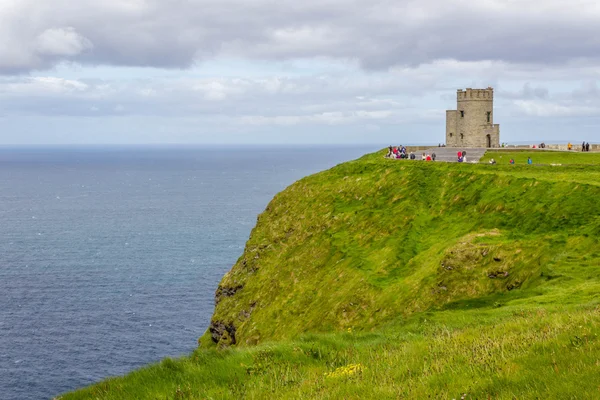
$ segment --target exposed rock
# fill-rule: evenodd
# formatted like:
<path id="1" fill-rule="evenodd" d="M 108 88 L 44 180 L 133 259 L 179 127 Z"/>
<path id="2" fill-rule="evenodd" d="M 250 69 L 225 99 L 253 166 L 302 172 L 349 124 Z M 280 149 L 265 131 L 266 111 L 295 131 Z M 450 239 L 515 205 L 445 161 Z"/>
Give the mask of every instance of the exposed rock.
<path id="1" fill-rule="evenodd" d="M 453 266 L 444 264 L 443 262 L 441 265 L 444 269 L 449 271 L 454 269 Z"/>
<path id="2" fill-rule="evenodd" d="M 231 323 L 232 324 L 227 324 L 221 321 L 211 321 L 210 325 L 209 330 L 211 334 L 211 338 L 214 343 L 225 345 L 232 345 L 236 344 L 236 340 L 235 336 L 236 330 L 235 326 Z"/>
<path id="3" fill-rule="evenodd" d="M 509 272 L 507 271 L 496 271 L 495 272 L 491 272 L 489 275 L 488 273 L 488 277 L 492 279 L 499 278 L 505 278 L 509 276 Z"/>
<path id="4" fill-rule="evenodd" d="M 254 262 L 247 262 L 249 261 L 245 258 L 244 258 L 241 263 L 241 268 L 246 270 L 250 275 L 258 270 L 258 265 Z M 256 260 L 259 257 L 255 257 Z"/>
<path id="5" fill-rule="evenodd" d="M 240 290 L 243 288 L 243 285 L 239 285 L 231 287 L 219 286 L 218 287 L 215 293 L 215 303 L 218 304 L 223 297 L 230 297 L 234 295 Z"/>

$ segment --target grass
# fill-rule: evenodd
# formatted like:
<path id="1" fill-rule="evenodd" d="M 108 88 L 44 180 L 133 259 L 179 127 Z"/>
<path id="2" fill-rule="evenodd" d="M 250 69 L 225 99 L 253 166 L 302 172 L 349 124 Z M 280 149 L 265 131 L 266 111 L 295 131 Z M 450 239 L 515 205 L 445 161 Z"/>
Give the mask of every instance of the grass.
<path id="1" fill-rule="evenodd" d="M 301 180 L 276 196 L 259 218 L 242 256 L 222 281 L 217 292 L 218 301 L 212 321 L 212 330 L 200 339 L 201 346 L 188 358 L 171 360 L 62 396 L 66 399 L 98 398 L 103 399 L 153 398 L 168 399 L 235 398 L 449 398 L 495 399 L 532 398 L 583 399 L 600 397 L 600 387 L 595 379 L 599 370 L 600 282 L 600 165 L 581 165 L 600 154 L 555 153 L 567 166 L 420 163 L 386 160 L 380 151 Z"/>
<path id="2" fill-rule="evenodd" d="M 101 383 L 64 396 L 62 400 L 85 399 L 268 399 L 334 399 L 397 398 L 424 399 L 429 398 L 458 399 L 465 395 L 467 399 L 590 399 L 600 396 L 600 386 L 597 379 L 600 349 L 598 338 L 600 309 L 596 303 L 572 307 L 547 307 L 525 308 L 515 306 L 501 307 L 494 310 L 444 311 L 396 322 L 373 333 L 346 332 L 333 334 L 307 335 L 294 340 L 263 344 L 255 347 L 220 350 L 199 349 L 189 357 L 176 360 L 168 359 L 122 378 L 112 378 Z"/>
<path id="3" fill-rule="evenodd" d="M 489 150 L 481 161 L 488 162 L 492 157 L 500 164 L 509 164 L 510 159 L 514 159 L 516 164 L 526 164 L 529 156 L 535 164 L 559 164 L 566 165 L 570 164 L 589 165 L 600 165 L 600 153 L 594 152 L 560 151 L 538 150 L 523 150 L 519 151 L 503 150 Z"/>

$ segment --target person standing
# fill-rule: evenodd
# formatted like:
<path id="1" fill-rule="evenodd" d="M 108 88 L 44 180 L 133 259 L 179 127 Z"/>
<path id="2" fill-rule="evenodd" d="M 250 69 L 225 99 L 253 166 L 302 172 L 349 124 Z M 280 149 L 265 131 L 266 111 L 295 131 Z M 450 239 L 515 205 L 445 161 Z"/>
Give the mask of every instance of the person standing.
<path id="1" fill-rule="evenodd" d="M 532 161 L 531 157 L 528 157 L 528 162 L 527 160 L 528 165 L 532 165 Z"/>
<path id="2" fill-rule="evenodd" d="M 582 145 L 582 151 L 585 151 L 585 140 Z"/>
<path id="3" fill-rule="evenodd" d="M 589 142 L 587 142 L 586 145 L 586 152 L 589 152 L 590 146 Z"/>
<path id="4" fill-rule="evenodd" d="M 431 156 L 433 161 L 437 160 L 436 159 L 436 154 L 434 151 Z"/>

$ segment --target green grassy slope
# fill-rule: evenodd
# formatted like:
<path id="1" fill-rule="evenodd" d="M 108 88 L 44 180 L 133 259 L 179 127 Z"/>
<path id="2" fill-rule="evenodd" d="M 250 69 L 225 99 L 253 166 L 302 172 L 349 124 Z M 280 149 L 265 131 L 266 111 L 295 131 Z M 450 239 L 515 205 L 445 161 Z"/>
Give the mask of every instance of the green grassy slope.
<path id="1" fill-rule="evenodd" d="M 212 321 L 213 330 L 201 338 L 202 346 L 189 357 L 171 360 L 65 395 L 64 399 L 116 399 L 139 398 L 182 399 L 219 398 L 415 398 L 442 398 L 497 399 L 529 398 L 584 399 L 600 397 L 597 375 L 600 370 L 600 201 L 600 165 L 549 166 L 448 164 L 385 160 L 378 152 L 301 180 L 276 196 L 259 218 L 242 256 L 222 281 L 217 292 L 218 301 Z"/>
<path id="2" fill-rule="evenodd" d="M 568 303 L 571 294 L 591 285 L 600 271 L 598 237 L 600 218 L 599 186 L 569 180 L 590 171 L 598 171 L 598 167 L 588 167 L 586 172 L 572 169 L 567 178 L 557 181 L 553 175 L 557 167 L 535 167 L 540 180 L 531 176 L 532 166 L 467 165 L 408 162 L 385 160 L 378 154 L 364 157 L 302 180 L 277 195 L 260 217 L 242 256 L 221 283 L 213 323 L 216 330 L 212 336 L 223 344 L 254 344 L 264 340 L 292 338 L 305 331 L 336 331 L 352 327 L 369 330 L 395 318 L 429 310 L 441 310 L 470 304 L 481 307 L 553 294 Z M 574 264 L 588 272 L 583 277 L 570 269 Z M 202 340 L 205 345 L 211 341 L 208 332 Z M 562 281 L 569 281 L 567 291 Z"/>

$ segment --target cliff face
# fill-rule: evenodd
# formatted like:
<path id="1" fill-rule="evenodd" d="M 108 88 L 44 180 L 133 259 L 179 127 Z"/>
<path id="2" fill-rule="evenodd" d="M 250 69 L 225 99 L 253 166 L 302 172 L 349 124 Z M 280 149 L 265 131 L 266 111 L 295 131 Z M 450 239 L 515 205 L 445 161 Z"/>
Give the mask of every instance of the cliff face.
<path id="1" fill-rule="evenodd" d="M 460 307 L 490 307 L 508 300 L 535 296 L 553 290 L 568 281 L 574 286 L 578 280 L 570 276 L 568 260 L 577 260 L 578 265 L 597 267 L 600 231 L 600 187 L 594 183 L 578 183 L 576 178 L 588 171 L 563 167 L 560 180 L 550 167 L 540 167 L 533 178 L 526 166 L 467 165 L 384 160 L 381 154 L 373 154 L 298 181 L 276 196 L 260 216 L 241 257 L 220 283 L 215 296 L 216 305 L 210 328 L 201 339 L 201 345 L 251 345 L 266 340 L 297 337 L 300 333 L 345 330 L 368 330 L 415 312 L 443 310 Z M 600 167 L 591 167 L 597 175 Z"/>

